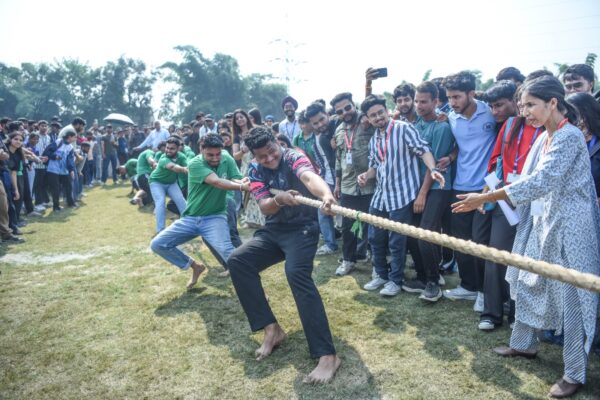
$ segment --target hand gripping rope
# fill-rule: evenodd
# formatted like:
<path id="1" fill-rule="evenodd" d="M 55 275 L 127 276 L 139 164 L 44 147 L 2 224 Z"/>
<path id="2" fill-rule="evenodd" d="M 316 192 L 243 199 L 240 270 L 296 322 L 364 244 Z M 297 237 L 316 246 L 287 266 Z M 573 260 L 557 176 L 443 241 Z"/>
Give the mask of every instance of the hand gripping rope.
<path id="1" fill-rule="evenodd" d="M 362 222 L 384 229 L 392 231 L 421 240 L 423 240 L 467 254 L 495 262 L 499 264 L 511 266 L 534 273 L 552 279 L 571 284 L 577 287 L 600 293 L 600 277 L 589 273 L 583 273 L 557 264 L 553 264 L 489 247 L 469 241 L 408 225 L 336 205 L 332 205 L 331 211 L 336 214 L 356 220 L 351 230 L 358 236 L 362 234 Z M 322 205 L 322 201 L 311 199 L 298 195 L 294 198 L 301 204 L 317 208 Z M 270 193 L 275 194 L 281 191 L 272 189 Z"/>

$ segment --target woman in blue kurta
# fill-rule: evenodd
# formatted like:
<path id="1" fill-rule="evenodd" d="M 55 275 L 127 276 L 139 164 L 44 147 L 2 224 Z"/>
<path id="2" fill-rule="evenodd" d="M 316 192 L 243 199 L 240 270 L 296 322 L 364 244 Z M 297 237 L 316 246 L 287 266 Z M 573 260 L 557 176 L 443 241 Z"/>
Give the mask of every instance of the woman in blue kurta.
<path id="1" fill-rule="evenodd" d="M 521 100 L 524 115 L 530 124 L 537 127 L 545 126 L 546 131 L 536 142 L 529 155 L 520 180 L 501 189 L 485 194 L 470 194 L 463 196 L 463 200 L 453 205 L 453 212 L 469 211 L 488 201 L 507 200 L 517 207 L 521 218 L 512 252 L 580 271 L 598 275 L 600 271 L 600 214 L 596 200 L 596 194 L 590 170 L 589 156 L 582 132 L 575 126 L 577 115 L 573 107 L 565 102 L 563 85 L 555 77 L 545 76 L 524 84 Z M 598 306 L 598 294 L 512 267 L 507 271 L 506 278 L 510 285 L 511 296 L 516 302 L 516 320 L 509 346 L 493 349 L 500 355 L 533 358 L 537 352 L 537 330 L 549 329 L 564 333 L 563 359 L 564 363 L 564 376 L 551 388 L 550 396 L 559 398 L 570 397 L 585 383 L 587 360 L 594 336 Z"/>

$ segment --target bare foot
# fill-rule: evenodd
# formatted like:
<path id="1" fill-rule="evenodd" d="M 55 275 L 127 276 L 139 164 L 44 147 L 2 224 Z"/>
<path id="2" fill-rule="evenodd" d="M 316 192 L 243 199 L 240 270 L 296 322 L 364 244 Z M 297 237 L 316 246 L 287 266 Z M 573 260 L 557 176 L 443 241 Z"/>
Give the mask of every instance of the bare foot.
<path id="1" fill-rule="evenodd" d="M 229 270 L 226 270 L 218 274 L 219 277 L 226 277 L 230 276 L 230 274 Z"/>
<path id="2" fill-rule="evenodd" d="M 192 276 L 190 280 L 187 285 L 187 289 L 190 289 L 194 287 L 197 282 L 200 275 L 206 270 L 206 266 L 204 264 L 193 261 L 191 265 L 192 272 Z"/>
<path id="3" fill-rule="evenodd" d="M 273 350 L 284 342 L 286 338 L 286 335 L 282 328 L 276 323 L 272 323 L 264 328 L 265 334 L 264 338 L 263 343 L 260 348 L 255 351 L 256 360 L 259 361 L 263 360 L 271 354 Z"/>
<path id="4" fill-rule="evenodd" d="M 336 372 L 339 368 L 341 364 L 340 358 L 335 355 L 327 355 L 319 358 L 319 362 L 317 366 L 303 381 L 304 383 L 315 384 L 325 384 L 330 382 L 334 377 Z"/>

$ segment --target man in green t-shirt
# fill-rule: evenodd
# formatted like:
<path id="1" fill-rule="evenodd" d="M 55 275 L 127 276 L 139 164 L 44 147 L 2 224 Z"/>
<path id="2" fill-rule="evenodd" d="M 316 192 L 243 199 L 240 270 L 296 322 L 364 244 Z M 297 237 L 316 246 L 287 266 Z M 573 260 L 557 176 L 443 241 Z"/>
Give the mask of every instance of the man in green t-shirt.
<path id="1" fill-rule="evenodd" d="M 118 171 L 119 177 L 123 180 L 129 178 L 131 185 L 131 190 L 130 195 L 135 193 L 139 188 L 136 180 L 137 170 L 137 165 L 138 161 L 135 157 L 131 159 L 127 160 L 125 164 L 119 166 Z"/>
<path id="2" fill-rule="evenodd" d="M 448 156 L 452 151 L 455 145 L 455 140 L 448 122 L 438 120 L 436 109 L 438 97 L 438 89 L 434 83 L 427 81 L 420 84 L 417 88 L 414 102 L 418 117 L 414 124 L 419 133 L 420 138 L 425 141 L 431 149 L 433 156 L 436 160 Z M 451 165 L 443 173 L 445 183 L 443 187 L 431 178 L 424 163 L 420 161 L 421 186 L 418 194 L 413 204 L 413 211 L 415 215 L 414 223 L 424 229 L 439 232 L 442 226 L 442 219 L 451 202 L 452 174 Z M 413 255 L 417 277 L 413 280 L 405 281 L 402 286 L 403 290 L 413 293 L 420 293 L 420 299 L 429 302 L 437 302 L 442 295 L 439 284 L 444 282 L 440 279 L 439 268 L 441 257 L 439 246 L 428 242 L 409 238 L 409 247 Z"/>
<path id="3" fill-rule="evenodd" d="M 223 149 L 223 142 L 220 136 L 216 134 L 207 134 L 204 138 L 201 154 L 193 158 L 188 165 L 188 192 L 187 205 L 180 218 L 166 229 L 159 233 L 151 242 L 151 249 L 156 253 L 174 265 L 182 269 L 192 268 L 192 277 L 188 284 L 188 289 L 195 285 L 200 275 L 206 268 L 203 264 L 194 260 L 176 247 L 200 235 L 210 249 L 224 265 L 228 259 L 234 248 L 231 242 L 227 220 L 227 202 L 226 198 L 228 190 L 242 190 L 249 191 L 249 182 L 247 178 L 243 179 L 234 159 Z"/>
<path id="4" fill-rule="evenodd" d="M 157 164 L 154 158 L 155 152 L 151 149 L 145 150 L 138 156 L 136 170 L 136 182 L 139 189 L 134 197 L 130 202 L 139 206 L 144 206 L 153 202 L 153 200 L 149 184 L 149 177 L 153 169 L 155 169 Z M 166 144 L 164 141 L 158 146 L 164 150 Z"/>
<path id="5" fill-rule="evenodd" d="M 180 213 L 183 213 L 186 207 L 186 201 L 177 182 L 177 173 L 187 173 L 187 161 L 184 155 L 178 152 L 181 141 L 175 137 L 170 137 L 166 142 L 165 154 L 158 161 L 156 168 L 152 172 L 149 179 L 151 192 L 155 203 L 156 229 L 157 234 L 165 228 L 166 207 L 165 202 L 167 195 L 174 201 Z"/>

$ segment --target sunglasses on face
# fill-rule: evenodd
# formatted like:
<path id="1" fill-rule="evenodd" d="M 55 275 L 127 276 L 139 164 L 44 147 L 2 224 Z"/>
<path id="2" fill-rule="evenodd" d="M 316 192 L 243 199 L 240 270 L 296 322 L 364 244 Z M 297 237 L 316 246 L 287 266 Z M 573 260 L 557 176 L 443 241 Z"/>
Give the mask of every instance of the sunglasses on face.
<path id="1" fill-rule="evenodd" d="M 348 112 L 353 109 L 353 105 L 349 104 L 342 109 L 338 109 L 334 112 L 338 115 L 342 115 L 344 112 Z"/>

